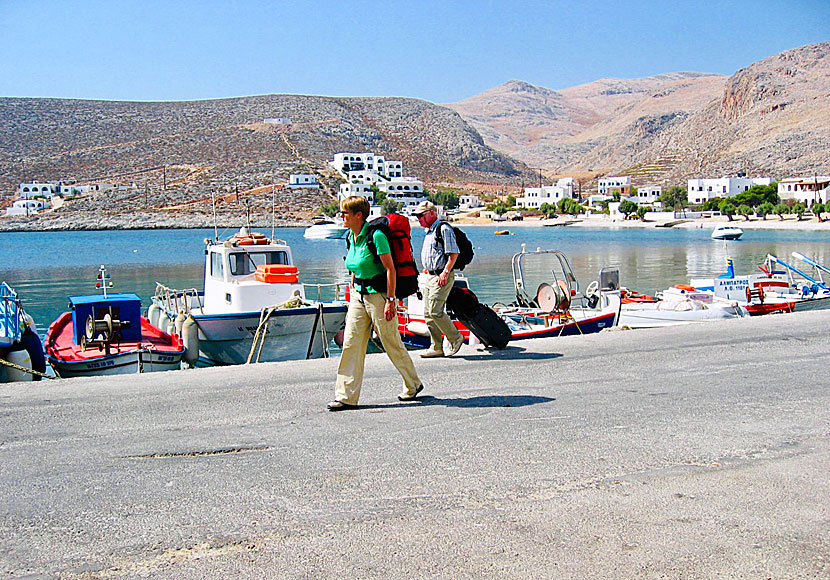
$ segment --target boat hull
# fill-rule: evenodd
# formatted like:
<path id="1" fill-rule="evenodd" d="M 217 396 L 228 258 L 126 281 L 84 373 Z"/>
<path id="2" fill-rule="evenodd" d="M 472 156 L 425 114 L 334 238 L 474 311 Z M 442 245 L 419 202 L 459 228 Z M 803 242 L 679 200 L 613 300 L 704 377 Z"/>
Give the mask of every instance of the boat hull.
<path id="1" fill-rule="evenodd" d="M 317 306 L 275 310 L 264 325 L 264 341 L 261 330 L 251 362 L 272 362 L 323 357 L 327 353 L 328 341 L 344 328 L 347 308 L 345 304 L 324 305 L 321 311 Z M 199 351 L 201 364 L 235 365 L 247 363 L 260 323 L 260 311 L 220 315 L 202 314 L 191 311 L 199 329 Z"/>
<path id="2" fill-rule="evenodd" d="M 155 372 L 179 369 L 185 350 L 178 338 L 163 332 L 152 324 L 145 318 L 141 317 L 141 341 L 117 342 L 109 345 L 109 349 L 94 347 L 83 349 L 74 342 L 74 338 L 71 312 L 66 312 L 51 324 L 45 340 L 45 348 L 48 361 L 58 376 L 65 378 L 83 376 L 103 376 Z"/>
<path id="3" fill-rule="evenodd" d="M 657 308 L 658 303 L 651 304 L 623 305 L 620 315 L 619 326 L 626 326 L 632 329 L 643 328 L 651 328 L 715 320 L 725 320 L 747 316 L 748 312 L 741 306 L 720 307 L 697 310 L 661 310 Z"/>

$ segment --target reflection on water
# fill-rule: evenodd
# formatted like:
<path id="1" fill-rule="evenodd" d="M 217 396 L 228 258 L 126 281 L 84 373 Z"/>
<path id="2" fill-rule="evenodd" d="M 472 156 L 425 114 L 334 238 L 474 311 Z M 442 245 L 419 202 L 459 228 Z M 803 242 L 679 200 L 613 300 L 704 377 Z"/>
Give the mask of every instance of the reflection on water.
<path id="1" fill-rule="evenodd" d="M 823 264 L 830 264 L 830 235 L 820 231 L 747 231 L 741 241 L 725 243 L 709 239 L 710 230 L 642 229 L 601 229 L 550 227 L 518 227 L 512 236 L 495 236 L 496 226 L 464 226 L 475 247 L 475 260 L 465 269 L 474 290 L 484 302 L 511 302 L 514 298 L 510 259 L 525 244 L 529 251 L 539 248 L 562 250 L 567 255 L 582 288 L 597 277 L 601 266 L 618 265 L 623 286 L 649 293 L 695 277 L 723 273 L 727 255 L 734 260 L 737 273 L 755 272 L 768 252 L 790 261 L 791 252 L 799 251 Z M 191 230 L 0 233 L 0 278 L 15 288 L 42 330 L 66 308 L 68 296 L 94 293 L 98 265 L 105 264 L 115 280 L 115 291 L 138 293 L 146 307 L 157 281 L 176 288 L 203 287 L 204 239 L 213 237 L 213 229 Z M 342 240 L 305 240 L 302 228 L 279 228 L 275 236 L 289 242 L 303 283 L 342 283 L 348 278 L 343 262 L 346 243 Z M 417 227 L 413 232 L 413 244 L 418 263 L 424 233 Z M 228 238 L 234 231 L 225 231 L 219 237 Z"/>

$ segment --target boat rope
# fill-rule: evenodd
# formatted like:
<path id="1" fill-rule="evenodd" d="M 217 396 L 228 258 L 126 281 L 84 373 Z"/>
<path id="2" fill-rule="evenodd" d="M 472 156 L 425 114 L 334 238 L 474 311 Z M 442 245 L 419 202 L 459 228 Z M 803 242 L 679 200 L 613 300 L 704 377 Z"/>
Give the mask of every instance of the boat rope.
<path id="1" fill-rule="evenodd" d="M 259 323 L 255 332 L 246 364 L 251 364 L 254 358 L 254 354 L 256 351 L 256 359 L 254 362 L 259 363 L 267 334 L 268 323 L 273 313 L 279 310 L 304 306 L 309 306 L 310 304 L 302 299 L 297 293 L 296 295 L 280 305 L 266 307 L 261 310 Z"/>
<path id="2" fill-rule="evenodd" d="M 309 342 L 307 349 L 306 360 L 310 358 L 312 352 L 318 324 L 322 316 L 323 312 L 323 305 L 320 303 L 318 303 L 318 308 L 312 327 L 310 335 Z"/>
<path id="3" fill-rule="evenodd" d="M 21 366 L 6 360 L 0 358 L 0 364 L 5 366 L 43 378 L 52 379 L 57 379 L 60 377 L 48 375 L 39 371 L 29 368 Z"/>

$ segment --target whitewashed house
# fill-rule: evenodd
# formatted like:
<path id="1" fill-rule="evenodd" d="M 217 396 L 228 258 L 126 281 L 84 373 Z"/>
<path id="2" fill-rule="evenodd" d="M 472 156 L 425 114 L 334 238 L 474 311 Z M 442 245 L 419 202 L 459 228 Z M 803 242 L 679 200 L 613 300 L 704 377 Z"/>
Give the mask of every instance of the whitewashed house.
<path id="1" fill-rule="evenodd" d="M 713 198 L 724 198 L 731 197 L 748 190 L 755 185 L 768 185 L 772 182 L 772 178 L 757 178 L 735 177 L 724 176 L 720 178 L 699 178 L 689 179 L 687 191 L 689 203 L 696 204 L 701 204 Z"/>
<path id="2" fill-rule="evenodd" d="M 647 205 L 655 203 L 662 194 L 662 187 L 658 186 L 639 187 L 636 193 L 632 193 L 627 199 L 633 201 L 639 205 Z"/>
<path id="3" fill-rule="evenodd" d="M 50 203 L 42 199 L 30 199 L 27 198 L 15 200 L 12 205 L 6 209 L 6 216 L 32 215 L 50 207 Z"/>
<path id="4" fill-rule="evenodd" d="M 337 170 L 347 181 L 339 187 L 338 200 L 353 195 L 360 195 L 367 198 L 372 205 L 376 202 L 372 187 L 385 194 L 388 199 L 392 199 L 401 204 L 403 213 L 410 213 L 412 209 L 427 198 L 423 182 L 414 177 L 403 176 L 402 161 L 387 161 L 382 157 L 367 151 L 367 153 L 337 153 L 329 164 Z"/>
<path id="5" fill-rule="evenodd" d="M 19 184 L 18 191 L 19 197 L 23 199 L 31 199 L 35 197 L 44 197 L 48 198 L 59 193 L 60 184 L 54 183 L 50 183 L 35 182 L 31 183 Z"/>
<path id="6" fill-rule="evenodd" d="M 464 194 L 459 196 L 459 208 L 466 210 L 478 208 L 484 206 L 479 196 L 472 194 Z"/>
<path id="7" fill-rule="evenodd" d="M 598 179 L 598 194 L 603 195 L 612 195 L 615 191 L 623 195 L 630 193 L 631 189 L 631 178 L 628 176 L 610 176 Z"/>
<path id="8" fill-rule="evenodd" d="M 574 194 L 575 180 L 570 177 L 565 178 L 560 178 L 555 185 L 536 187 L 524 187 L 524 196 L 517 199 L 517 206 L 529 209 L 537 209 L 546 203 L 552 205 L 556 205 L 561 199 L 574 199 Z"/>
<path id="9" fill-rule="evenodd" d="M 290 174 L 288 186 L 290 188 L 296 188 L 319 189 L 320 185 L 316 176 L 309 174 Z"/>
<path id="10" fill-rule="evenodd" d="M 814 203 L 818 203 L 827 204 L 830 200 L 830 176 L 814 176 L 812 177 L 799 177 L 782 179 L 778 183 L 778 195 L 781 200 L 795 200 L 809 207 Z"/>

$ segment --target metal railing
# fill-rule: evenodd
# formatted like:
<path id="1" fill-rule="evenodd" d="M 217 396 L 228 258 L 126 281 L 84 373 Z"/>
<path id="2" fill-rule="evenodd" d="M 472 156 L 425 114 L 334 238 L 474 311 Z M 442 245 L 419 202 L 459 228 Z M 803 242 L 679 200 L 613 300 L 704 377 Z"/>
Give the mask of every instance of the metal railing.
<path id="1" fill-rule="evenodd" d="M 21 314 L 20 301 L 13 289 L 4 281 L 0 285 L 0 346 L 9 346 L 15 342 L 20 338 L 22 331 L 20 322 Z"/>

